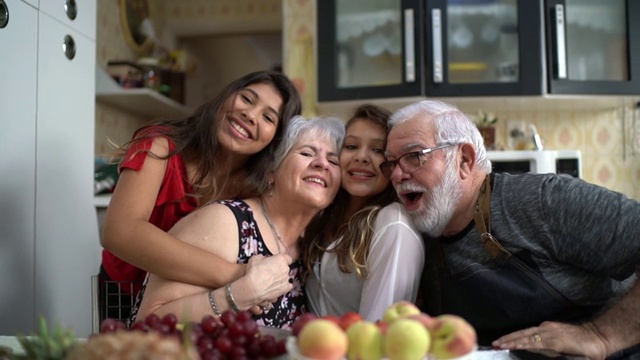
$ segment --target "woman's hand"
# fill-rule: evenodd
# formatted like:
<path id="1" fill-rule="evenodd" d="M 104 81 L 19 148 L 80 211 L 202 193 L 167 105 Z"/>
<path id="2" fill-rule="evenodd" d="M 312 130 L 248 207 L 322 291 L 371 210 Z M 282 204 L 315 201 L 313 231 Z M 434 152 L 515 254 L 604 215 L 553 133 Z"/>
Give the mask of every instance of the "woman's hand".
<path id="1" fill-rule="evenodd" d="M 292 285 L 289 281 L 289 265 L 292 261 L 291 257 L 286 254 L 280 254 L 268 257 L 265 257 L 261 255 L 257 255 L 250 258 L 247 266 L 245 276 L 233 283 L 233 293 L 240 308 L 250 308 L 256 305 L 266 306 L 267 302 L 271 303 L 280 296 L 286 293 L 292 289 Z"/>
<path id="2" fill-rule="evenodd" d="M 527 350 L 545 353 L 552 356 L 559 354 L 575 355 L 592 359 L 605 359 L 607 352 L 607 346 L 605 341 L 592 323 L 587 323 L 580 325 L 573 325 L 555 322 L 544 322 L 539 326 L 517 331 L 506 335 L 498 339 L 491 344 L 498 349 L 523 350 Z"/>

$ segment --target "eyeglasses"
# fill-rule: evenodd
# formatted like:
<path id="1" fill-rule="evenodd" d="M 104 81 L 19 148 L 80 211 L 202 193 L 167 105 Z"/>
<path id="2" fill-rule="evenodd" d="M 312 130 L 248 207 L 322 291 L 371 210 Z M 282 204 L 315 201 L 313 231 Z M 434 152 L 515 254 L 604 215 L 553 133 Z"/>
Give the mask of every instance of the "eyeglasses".
<path id="1" fill-rule="evenodd" d="M 411 152 L 402 155 L 396 160 L 388 160 L 383 162 L 379 165 L 380 169 L 385 177 L 390 178 L 397 165 L 406 173 L 412 173 L 418 170 L 423 164 L 421 156 L 428 154 L 434 151 L 456 145 L 458 143 L 447 143 L 430 148 L 427 148 L 419 151 Z"/>

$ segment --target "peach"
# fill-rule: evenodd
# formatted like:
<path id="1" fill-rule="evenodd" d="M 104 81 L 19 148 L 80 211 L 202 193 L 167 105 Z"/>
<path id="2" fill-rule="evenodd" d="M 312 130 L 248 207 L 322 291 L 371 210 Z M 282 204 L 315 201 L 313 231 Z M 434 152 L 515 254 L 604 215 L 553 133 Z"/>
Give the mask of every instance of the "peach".
<path id="1" fill-rule="evenodd" d="M 319 360 L 338 360 L 343 358 L 347 352 L 348 344 L 348 339 L 346 333 L 334 321 L 323 319 L 315 319 L 307 322 L 298 335 L 298 347 L 300 352 L 303 356 Z"/>
<path id="2" fill-rule="evenodd" d="M 390 360 L 421 360 L 428 354 L 431 340 L 428 330 L 418 321 L 406 318 L 399 318 L 389 325 L 385 338 L 384 344 L 387 355 Z"/>
<path id="3" fill-rule="evenodd" d="M 436 359 L 449 359 L 465 355 L 473 351 L 476 346 L 477 336 L 474 328 L 466 320 L 459 316 L 449 314 L 445 314 L 436 317 L 429 329 L 431 336 L 433 342 L 431 352 Z"/>
<path id="4" fill-rule="evenodd" d="M 388 307 L 383 315 L 383 321 L 389 324 L 393 323 L 396 319 L 402 318 L 413 315 L 416 315 L 421 313 L 420 309 L 414 304 L 408 301 L 400 301 L 395 303 Z"/>
<path id="5" fill-rule="evenodd" d="M 347 331 L 348 340 L 349 342 L 347 356 L 348 360 L 378 360 L 382 358 L 383 352 L 383 337 L 380 328 L 374 323 L 367 321 L 361 321 L 351 325 Z"/>

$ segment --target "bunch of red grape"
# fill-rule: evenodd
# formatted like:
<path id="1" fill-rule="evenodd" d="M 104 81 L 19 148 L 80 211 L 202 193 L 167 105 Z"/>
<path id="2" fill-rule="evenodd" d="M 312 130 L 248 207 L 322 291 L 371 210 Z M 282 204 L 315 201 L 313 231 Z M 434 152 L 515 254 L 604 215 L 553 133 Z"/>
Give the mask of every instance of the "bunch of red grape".
<path id="1" fill-rule="evenodd" d="M 249 311 L 234 312 L 229 310 L 222 313 L 220 317 L 216 318 L 210 315 L 205 316 L 199 323 L 195 322 L 185 324 L 181 331 L 177 326 L 177 317 L 173 314 L 167 314 L 161 318 L 157 315 L 153 314 L 148 315 L 144 320 L 135 322 L 128 330 L 121 321 L 113 319 L 105 319 L 101 325 L 101 334 L 123 330 L 148 332 L 153 331 L 163 336 L 175 336 L 183 342 L 194 346 L 202 360 L 217 359 L 242 360 L 249 359 L 267 359 L 286 354 L 285 339 L 276 340 L 274 336 L 261 333 L 257 324 Z"/>

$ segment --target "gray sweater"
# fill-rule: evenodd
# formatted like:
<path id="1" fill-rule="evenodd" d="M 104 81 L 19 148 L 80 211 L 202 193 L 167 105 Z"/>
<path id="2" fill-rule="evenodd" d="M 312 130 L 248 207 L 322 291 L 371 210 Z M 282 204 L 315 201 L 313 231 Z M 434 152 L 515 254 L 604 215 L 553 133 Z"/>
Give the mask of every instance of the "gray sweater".
<path id="1" fill-rule="evenodd" d="M 531 174 L 515 175 L 492 173 L 491 232 L 508 251 L 515 253 L 525 250 L 531 253 L 534 261 L 547 281 L 566 297 L 579 305 L 601 306 L 606 305 L 627 291 L 635 279 L 634 271 L 640 264 L 640 203 L 621 194 L 566 175 L 544 174 Z M 488 263 L 492 260 L 482 245 L 476 227 L 470 226 L 453 241 L 443 239 L 444 258 L 448 268 L 455 272 L 470 263 Z"/>

